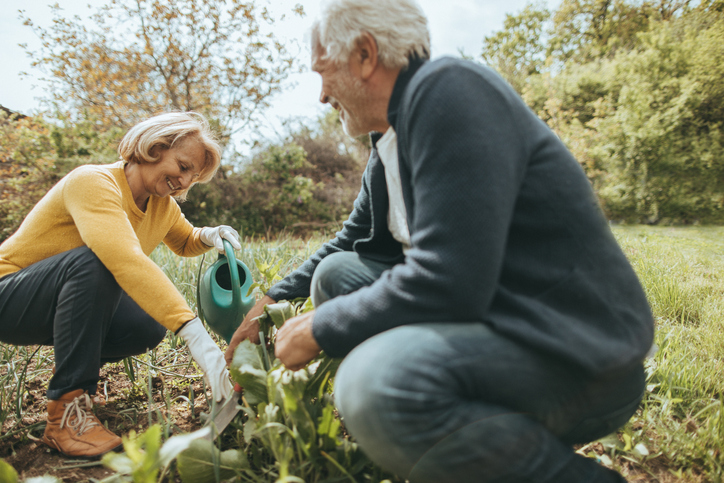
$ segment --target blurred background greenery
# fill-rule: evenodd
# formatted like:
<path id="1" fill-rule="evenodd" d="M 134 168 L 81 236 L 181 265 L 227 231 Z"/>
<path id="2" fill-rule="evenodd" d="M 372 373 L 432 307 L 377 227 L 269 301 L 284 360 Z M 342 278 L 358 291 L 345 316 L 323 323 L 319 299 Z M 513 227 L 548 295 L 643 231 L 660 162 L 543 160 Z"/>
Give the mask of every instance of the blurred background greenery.
<path id="1" fill-rule="evenodd" d="M 194 225 L 230 224 L 248 235 L 276 236 L 280 233 L 306 236 L 318 230 L 334 230 L 346 217 L 356 196 L 369 149 L 367 140 L 347 139 L 334 112 L 327 112 L 313 123 L 289 121 L 278 141 L 259 143 L 243 155 L 230 140 L 238 130 L 254 130 L 281 81 L 300 68 L 299 61 L 273 35 L 261 34 L 263 26 L 273 33 L 274 19 L 254 2 L 211 0 L 138 1 L 117 1 L 99 8 L 90 23 L 77 23 L 54 11 L 56 21 L 47 29 L 24 19 L 44 43 L 41 51 L 29 52 L 36 67 L 47 73 L 46 112 L 29 117 L 0 108 L 0 242 L 12 234 L 32 206 L 61 177 L 79 164 L 114 162 L 117 143 L 127 128 L 151 114 L 168 110 L 195 110 L 208 116 L 225 147 L 222 169 L 210 184 L 193 188 L 182 209 Z M 724 0 L 562 0 L 555 10 L 536 2 L 507 17 L 501 30 L 481 40 L 481 52 L 468 58 L 494 67 L 508 80 L 530 106 L 569 146 L 588 176 L 610 221 L 625 223 L 668 224 L 721 224 L 724 214 Z"/>

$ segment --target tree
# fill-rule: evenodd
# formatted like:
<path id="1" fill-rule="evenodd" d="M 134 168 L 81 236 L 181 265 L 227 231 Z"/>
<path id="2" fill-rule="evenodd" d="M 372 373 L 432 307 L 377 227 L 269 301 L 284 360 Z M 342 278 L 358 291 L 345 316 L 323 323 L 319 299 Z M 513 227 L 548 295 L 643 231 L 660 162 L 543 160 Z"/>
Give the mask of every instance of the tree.
<path id="1" fill-rule="evenodd" d="M 119 132 L 112 130 L 102 133 L 95 132 L 93 124 L 86 122 L 66 126 L 61 122 L 49 122 L 41 117 L 30 117 L 14 113 L 0 106 L 0 242 L 12 234 L 35 204 L 58 180 L 73 168 L 81 164 L 94 163 L 102 164 L 114 161 L 117 157 L 113 143 Z"/>
<path id="2" fill-rule="evenodd" d="M 224 140 L 246 126 L 252 125 L 272 94 L 280 90 L 281 83 L 296 65 L 293 57 L 268 29 L 275 21 L 266 9 L 257 7 L 255 0 L 111 0 L 109 4 L 101 7 L 85 23 L 78 17 L 64 18 L 58 6 L 53 7 L 54 21 L 48 29 L 38 26 L 21 13 L 24 23 L 32 28 L 43 42 L 40 52 L 26 51 L 33 60 L 32 65 L 46 71 L 54 102 L 71 110 L 76 117 L 91 119 L 102 129 L 113 127 L 126 129 L 140 120 L 164 110 L 197 111 L 212 119 Z M 302 7 L 297 5 L 295 14 L 304 15 Z"/>
<path id="3" fill-rule="evenodd" d="M 652 21 L 647 31 L 639 34 L 639 46 L 629 51 L 620 51 L 610 58 L 579 64 L 568 63 L 565 70 L 537 85 L 536 103 L 543 106 L 541 114 L 572 150 L 585 169 L 609 217 L 620 221 L 654 223 L 719 223 L 723 220 L 724 192 L 724 92 L 719 81 L 724 71 L 718 60 L 724 55 L 724 24 L 721 14 L 712 10 L 700 9 L 678 18 Z"/>
<path id="4" fill-rule="evenodd" d="M 545 35 L 539 40 L 535 35 L 539 24 L 524 21 L 531 18 L 531 6 L 505 23 L 505 30 L 488 38 L 482 57 L 488 61 L 490 47 L 496 47 L 497 64 L 505 77 L 510 71 L 503 67 L 534 65 L 532 69 L 514 68 L 513 85 L 518 86 L 526 102 L 563 140 L 584 168 L 608 216 L 619 221 L 654 223 L 718 223 L 724 221 L 724 86 L 721 80 L 724 76 L 724 1 L 704 0 L 691 7 L 689 0 L 563 0 L 553 14 Z M 527 64 L 526 51 L 536 52 L 535 63 Z"/>
<path id="5" fill-rule="evenodd" d="M 637 42 L 637 33 L 647 29 L 650 13 L 649 2 L 645 1 L 641 5 L 625 0 L 563 0 L 560 6 L 553 16 L 553 24 L 551 28 L 551 39 L 548 53 L 558 61 L 564 63 L 571 59 L 577 62 L 587 62 L 605 56 L 611 55 L 620 49 L 630 50 Z M 665 4 L 668 0 L 662 0 Z"/>
<path id="6" fill-rule="evenodd" d="M 517 15 L 506 14 L 503 29 L 490 36 L 484 38 L 483 49 L 481 56 L 486 63 L 497 70 L 519 93 L 523 92 L 525 81 L 532 75 L 541 73 L 545 62 L 546 43 L 542 37 L 545 22 L 550 19 L 550 12 L 542 7 L 529 4 Z"/>
<path id="7" fill-rule="evenodd" d="M 703 30 L 697 15 L 653 25 L 649 31 L 641 35 L 642 47 L 634 51 L 616 56 L 609 80 L 611 99 L 615 110 L 591 123 L 606 141 L 595 148 L 595 155 L 605 167 L 609 178 L 599 193 L 612 214 L 635 221 L 657 223 L 662 221 L 691 222 L 721 222 L 724 203 L 724 118 L 721 107 L 724 103 L 724 90 L 720 86 L 722 68 L 716 60 L 724 56 L 724 16 L 707 11 L 709 18 L 719 18 Z"/>

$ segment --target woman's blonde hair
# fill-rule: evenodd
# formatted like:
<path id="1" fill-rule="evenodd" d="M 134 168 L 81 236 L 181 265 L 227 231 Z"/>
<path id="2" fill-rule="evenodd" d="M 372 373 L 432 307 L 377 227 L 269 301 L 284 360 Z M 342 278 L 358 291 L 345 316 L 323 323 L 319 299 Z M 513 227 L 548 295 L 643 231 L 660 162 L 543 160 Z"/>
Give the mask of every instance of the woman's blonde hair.
<path id="1" fill-rule="evenodd" d="M 133 126 L 122 139 L 118 147 L 120 158 L 126 163 L 144 164 L 158 162 L 161 157 L 161 151 L 169 149 L 191 136 L 195 136 L 203 145 L 206 155 L 204 164 L 201 168 L 196 182 L 205 183 L 211 180 L 215 174 L 220 164 L 221 154 L 221 148 L 209 126 L 208 122 L 203 115 L 193 112 L 167 112 L 147 119 Z M 188 188 L 175 197 L 180 200 L 184 200 L 188 192 Z"/>

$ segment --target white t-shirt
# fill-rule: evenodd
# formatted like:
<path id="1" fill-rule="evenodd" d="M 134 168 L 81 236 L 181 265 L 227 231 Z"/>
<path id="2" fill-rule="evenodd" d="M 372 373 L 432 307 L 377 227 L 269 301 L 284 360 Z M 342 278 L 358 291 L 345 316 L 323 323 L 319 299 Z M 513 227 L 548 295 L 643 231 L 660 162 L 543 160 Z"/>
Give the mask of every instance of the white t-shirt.
<path id="1" fill-rule="evenodd" d="M 407 223 L 407 216 L 401 186 L 398 161 L 396 132 L 390 126 L 383 136 L 376 142 L 376 147 L 382 163 L 385 169 L 385 175 L 388 193 L 389 203 L 389 208 L 387 220 L 388 227 L 395 240 L 401 243 L 403 248 L 404 253 L 411 247 L 409 229 Z"/>

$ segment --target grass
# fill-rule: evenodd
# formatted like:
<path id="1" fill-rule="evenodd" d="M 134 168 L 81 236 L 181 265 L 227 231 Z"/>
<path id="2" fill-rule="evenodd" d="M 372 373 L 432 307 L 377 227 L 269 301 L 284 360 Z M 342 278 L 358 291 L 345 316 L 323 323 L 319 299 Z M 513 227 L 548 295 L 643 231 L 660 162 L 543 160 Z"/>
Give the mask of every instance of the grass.
<path id="1" fill-rule="evenodd" d="M 657 353 L 647 361 L 648 382 L 646 396 L 641 409 L 619 434 L 624 446 L 613 444 L 608 447 L 613 456 L 665 481 L 722 482 L 724 460 L 721 449 L 724 445 L 724 423 L 722 411 L 724 338 L 723 322 L 724 300 L 724 227 L 667 228 L 663 227 L 615 227 L 613 231 L 639 276 L 655 315 Z M 638 443 L 643 451 L 635 451 Z"/>
<path id="2" fill-rule="evenodd" d="M 646 396 L 640 409 L 627 425 L 616 434 L 577 449 L 582 453 L 594 457 L 624 473 L 629 481 L 688 482 L 722 482 L 724 478 L 724 412 L 722 406 L 724 388 L 724 227 L 671 227 L 614 226 L 614 233 L 641 280 L 655 315 L 657 353 L 646 362 L 648 377 Z M 35 353 L 35 347 L 15 347 L 0 344 L 0 419 L 4 436 L 39 430 L 23 422 L 27 407 L 28 385 L 47 380 L 53 363 L 51 350 L 43 349 Z M 128 361 L 124 373 L 137 385 L 136 396 L 129 406 L 141 405 L 156 374 L 163 376 L 164 384 L 182 387 L 180 398 L 194 402 L 193 388 L 184 396 L 189 377 L 195 375 L 179 340 L 170 335 L 162 345 L 145 355 Z M 245 240 L 244 250 L 239 256 L 251 269 L 255 281 L 267 284 L 274 282 L 263 277 L 275 271 L 263 268 L 279 264 L 278 275 L 283 277 L 304 261 L 326 239 L 320 236 L 308 241 L 284 238 L 274 241 L 259 239 Z M 210 251 L 205 258 L 182 259 L 160 248 L 152 256 L 176 284 L 194 309 L 196 298 L 196 281 L 200 271 L 215 261 L 216 254 Z M 167 401 L 154 409 L 158 421 L 172 403 Z M 150 418 L 151 408 L 146 412 L 139 410 L 139 418 Z M 176 429 L 169 425 L 165 432 Z"/>

